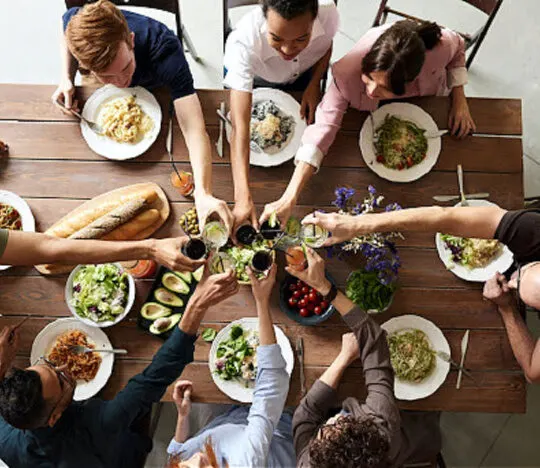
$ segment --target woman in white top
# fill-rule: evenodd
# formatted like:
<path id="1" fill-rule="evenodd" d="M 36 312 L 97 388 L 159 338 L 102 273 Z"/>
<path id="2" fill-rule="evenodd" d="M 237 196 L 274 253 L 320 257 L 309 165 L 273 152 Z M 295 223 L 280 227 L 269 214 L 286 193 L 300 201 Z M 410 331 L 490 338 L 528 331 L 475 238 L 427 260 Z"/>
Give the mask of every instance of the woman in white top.
<path id="1" fill-rule="evenodd" d="M 226 72 L 224 85 L 232 90 L 230 98 L 231 118 L 233 125 L 231 143 L 231 161 L 233 174 L 235 206 L 233 212 L 236 228 L 247 220 L 257 227 L 257 218 L 250 192 L 248 179 L 249 165 L 250 124 L 253 88 L 260 84 L 269 87 L 276 87 L 289 91 L 303 91 L 301 114 L 309 124 L 313 122 L 315 110 L 320 100 L 320 81 L 327 69 L 332 50 L 332 40 L 338 29 L 339 17 L 333 0 L 261 0 L 261 8 L 256 8 L 242 18 L 227 39 L 224 61 Z"/>

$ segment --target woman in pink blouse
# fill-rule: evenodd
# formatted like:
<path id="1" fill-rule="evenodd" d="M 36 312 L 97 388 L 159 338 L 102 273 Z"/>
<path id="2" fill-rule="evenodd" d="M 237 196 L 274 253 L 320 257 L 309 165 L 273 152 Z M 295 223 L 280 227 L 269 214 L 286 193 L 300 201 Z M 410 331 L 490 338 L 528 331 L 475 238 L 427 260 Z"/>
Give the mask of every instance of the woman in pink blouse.
<path id="1" fill-rule="evenodd" d="M 449 118 L 449 128 L 455 136 L 462 138 L 477 129 L 470 114 L 463 88 L 467 81 L 464 40 L 456 32 L 441 28 L 434 23 L 422 23 L 406 20 L 389 25 L 373 28 L 366 33 L 349 53 L 332 66 L 333 81 L 316 111 L 315 123 L 307 128 L 302 139 L 302 145 L 296 156 L 296 169 L 286 190 L 280 199 L 266 206 L 260 222 L 265 221 L 274 210 L 283 224 L 287 221 L 302 189 L 313 173 L 317 172 L 341 125 L 343 116 L 349 106 L 364 111 L 376 110 L 381 100 L 418 96 L 450 95 L 452 103 Z"/>

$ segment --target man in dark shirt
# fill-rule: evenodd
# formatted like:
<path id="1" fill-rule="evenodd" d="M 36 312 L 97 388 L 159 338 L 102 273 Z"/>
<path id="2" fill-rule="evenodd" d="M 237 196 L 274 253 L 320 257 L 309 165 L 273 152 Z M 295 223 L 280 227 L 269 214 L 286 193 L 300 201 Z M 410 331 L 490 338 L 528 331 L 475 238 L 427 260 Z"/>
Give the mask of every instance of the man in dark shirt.
<path id="1" fill-rule="evenodd" d="M 503 243 L 513 252 L 516 266 L 508 279 L 500 272 L 487 282 L 484 289 L 484 297 L 494 303 L 500 313 L 508 334 L 509 340 L 516 358 L 530 382 L 540 382 L 540 341 L 536 341 L 531 335 L 518 309 L 518 301 L 509 293 L 514 292 L 518 299 L 533 309 L 540 309 L 540 210 L 524 210 L 508 211 L 496 206 L 488 207 L 424 207 L 377 214 L 367 214 L 355 217 L 345 215 L 316 213 L 310 215 L 302 222 L 320 225 L 332 233 L 325 245 L 332 245 L 362 234 L 377 232 L 408 231 L 440 232 L 465 237 L 496 239 Z"/>
<path id="2" fill-rule="evenodd" d="M 358 468 L 379 466 L 402 467 L 406 464 L 432 461 L 441 449 L 441 438 L 438 412 L 404 412 L 400 414 L 393 393 L 394 377 L 385 332 L 368 314 L 357 307 L 339 290 L 332 303 L 353 333 L 343 334 L 341 351 L 330 366 L 314 384 L 296 410 L 293 419 L 293 434 L 298 467 L 332 468 L 337 466 Z M 367 392 L 365 401 L 359 401 L 353 397 L 346 398 L 340 408 L 337 392 L 341 378 L 349 365 L 357 359 L 361 360 Z M 326 279 L 324 262 L 312 249 L 307 250 L 308 268 L 301 273 L 287 267 L 287 271 L 324 295 L 328 295 L 332 288 L 330 282 Z"/>
<path id="3" fill-rule="evenodd" d="M 77 69 L 90 74 L 102 84 L 112 84 L 118 87 L 142 86 L 150 89 L 164 86 L 169 88 L 180 127 L 184 136 L 189 152 L 194 174 L 195 188 L 194 196 L 201 226 L 210 213 L 216 212 L 228 228 L 232 228 L 232 215 L 225 202 L 212 196 L 211 157 L 211 144 L 207 133 L 200 103 L 194 88 L 192 76 L 180 41 L 176 35 L 163 24 L 151 18 L 129 11 L 121 11 L 108 0 L 100 0 L 80 8 L 71 8 L 63 15 L 62 58 L 62 70 L 60 83 L 52 98 L 55 103 L 62 100 L 67 108 L 78 108 L 78 103 L 74 99 L 74 79 Z"/>
<path id="4" fill-rule="evenodd" d="M 207 270 L 189 302 L 179 325 L 157 353 L 152 362 L 142 373 L 132 378 L 124 389 L 112 400 L 106 401 L 96 398 L 83 402 L 73 402 L 74 383 L 70 376 L 60 369 L 41 361 L 24 370 L 13 368 L 0 383 L 0 458 L 12 468 L 93 468 L 108 467 L 113 468 L 141 466 L 142 461 L 152 446 L 150 439 L 136 431 L 135 427 L 138 421 L 150 411 L 152 403 L 159 402 L 168 386 L 180 376 L 185 366 L 193 361 L 194 344 L 197 331 L 207 309 L 236 293 L 238 289 L 237 279 L 232 271 L 217 275 L 209 276 Z M 3 331 L 0 335 L 0 361 L 13 359 L 14 355 L 9 333 Z"/>

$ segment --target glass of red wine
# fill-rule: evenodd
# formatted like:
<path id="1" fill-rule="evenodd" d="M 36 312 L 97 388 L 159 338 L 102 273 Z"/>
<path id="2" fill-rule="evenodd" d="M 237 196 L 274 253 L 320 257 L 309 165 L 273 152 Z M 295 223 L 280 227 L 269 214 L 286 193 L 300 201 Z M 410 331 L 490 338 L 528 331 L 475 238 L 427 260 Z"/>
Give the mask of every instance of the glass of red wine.
<path id="1" fill-rule="evenodd" d="M 198 260 L 206 256 L 207 252 L 207 248 L 205 243 L 201 239 L 195 238 L 190 238 L 188 242 L 182 247 L 182 253 L 188 257 L 193 260 Z"/>
<path id="2" fill-rule="evenodd" d="M 255 271 L 259 273 L 263 273 L 270 269 L 273 263 L 273 259 L 272 254 L 270 250 L 261 250 L 256 252 L 252 259 L 251 264 L 251 268 Z"/>
<path id="3" fill-rule="evenodd" d="M 252 245 L 255 241 L 258 235 L 257 231 L 251 224 L 246 224 L 239 227 L 236 232 L 236 238 L 238 242 L 244 245 Z"/>

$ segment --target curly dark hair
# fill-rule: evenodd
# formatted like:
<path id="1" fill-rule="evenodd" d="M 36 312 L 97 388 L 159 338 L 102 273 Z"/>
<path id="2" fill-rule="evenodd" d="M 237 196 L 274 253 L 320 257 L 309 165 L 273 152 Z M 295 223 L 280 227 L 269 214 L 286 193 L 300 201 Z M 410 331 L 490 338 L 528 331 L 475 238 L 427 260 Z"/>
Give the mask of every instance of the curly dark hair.
<path id="1" fill-rule="evenodd" d="M 388 461 L 389 441 L 381 432 L 377 424 L 370 418 L 357 418 L 351 415 L 347 415 L 340 418 L 333 424 L 323 426 L 319 437 L 312 439 L 309 445 L 309 454 L 311 466 L 319 468 L 382 468 L 387 466 Z"/>
<path id="2" fill-rule="evenodd" d="M 442 33 L 440 27 L 434 22 L 419 22 L 410 20 L 398 21 L 389 28 L 377 39 L 372 47 L 362 60 L 362 72 L 367 75 L 373 72 L 384 71 L 388 73 L 390 88 L 394 94 L 401 95 L 405 93 L 405 85 L 415 79 L 420 72 L 424 63 L 426 51 L 434 48 L 440 41 Z"/>
<path id="3" fill-rule="evenodd" d="M 42 395 L 42 385 L 40 377 L 38 373 L 32 370 L 24 370 L 13 367 L 0 382 L 0 415 L 7 423 L 16 428 L 21 429 L 34 429 L 43 425 L 47 405 Z"/>
<path id="4" fill-rule="evenodd" d="M 291 20 L 295 18 L 303 15 L 309 11 L 314 19 L 318 14 L 318 0 L 260 0 L 265 18 L 269 9 L 273 9 L 275 11 L 282 17 L 287 20 Z"/>

